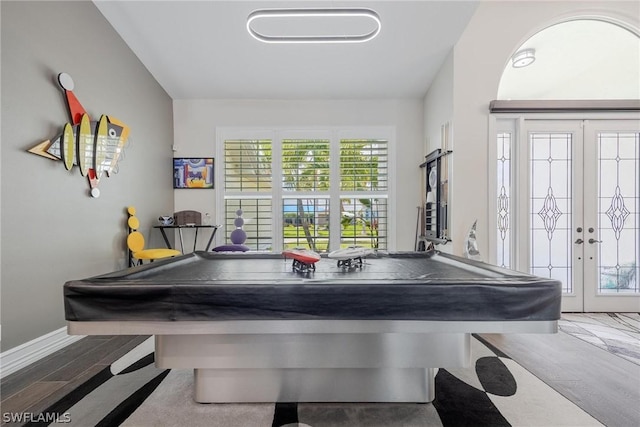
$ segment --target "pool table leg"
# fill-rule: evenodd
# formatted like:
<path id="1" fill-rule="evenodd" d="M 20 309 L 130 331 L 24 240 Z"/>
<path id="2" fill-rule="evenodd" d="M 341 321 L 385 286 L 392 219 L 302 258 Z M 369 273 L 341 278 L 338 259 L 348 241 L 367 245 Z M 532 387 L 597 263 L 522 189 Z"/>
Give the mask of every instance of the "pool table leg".
<path id="1" fill-rule="evenodd" d="M 351 369 L 347 368 L 324 368 L 314 369 L 194 369 L 194 401 L 201 403 L 261 402 L 404 402 L 429 403 L 435 398 L 434 386 L 435 368 L 378 369 L 366 368 Z"/>
<path id="2" fill-rule="evenodd" d="M 202 403 L 271 402 L 431 402 L 434 398 L 434 378 L 438 367 L 467 367 L 470 360 L 470 333 L 275 333 L 271 334 L 238 334 L 162 335 L 156 336 L 156 365 L 161 368 L 194 369 L 195 400 Z"/>

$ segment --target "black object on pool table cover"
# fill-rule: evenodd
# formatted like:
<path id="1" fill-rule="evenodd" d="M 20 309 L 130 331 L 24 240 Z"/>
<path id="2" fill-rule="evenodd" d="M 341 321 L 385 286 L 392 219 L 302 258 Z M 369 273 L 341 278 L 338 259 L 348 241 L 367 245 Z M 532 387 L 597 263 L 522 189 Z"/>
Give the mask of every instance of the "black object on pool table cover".
<path id="1" fill-rule="evenodd" d="M 560 318 L 561 282 L 552 279 L 537 277 L 438 252 L 433 251 L 381 254 L 377 257 L 370 257 L 362 268 L 339 269 L 332 260 L 324 259 L 317 263 L 316 272 L 302 274 L 292 271 L 290 262 L 277 253 L 221 253 L 199 252 L 83 280 L 68 281 L 64 286 L 65 318 L 69 321 L 183 321 L 308 319 L 481 321 L 556 320 Z"/>

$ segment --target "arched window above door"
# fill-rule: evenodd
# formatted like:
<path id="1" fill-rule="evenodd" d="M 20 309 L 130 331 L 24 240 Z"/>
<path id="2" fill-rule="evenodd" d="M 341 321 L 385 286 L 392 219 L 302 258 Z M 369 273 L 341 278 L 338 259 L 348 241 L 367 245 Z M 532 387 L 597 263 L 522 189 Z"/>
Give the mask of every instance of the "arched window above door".
<path id="1" fill-rule="evenodd" d="M 506 65 L 501 78 L 497 96 L 497 100 L 569 100 L 640 99 L 640 36 L 624 27 L 604 21 L 592 19 L 579 19 L 556 24 L 536 33 L 515 50 L 513 56 Z M 521 53 L 524 59 L 518 63 L 515 56 Z"/>

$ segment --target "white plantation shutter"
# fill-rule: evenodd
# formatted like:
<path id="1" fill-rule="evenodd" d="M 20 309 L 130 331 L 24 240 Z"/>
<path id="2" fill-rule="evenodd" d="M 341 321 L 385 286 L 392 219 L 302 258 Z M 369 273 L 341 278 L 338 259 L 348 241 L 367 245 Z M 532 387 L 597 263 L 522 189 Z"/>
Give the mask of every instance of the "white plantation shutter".
<path id="1" fill-rule="evenodd" d="M 387 250 L 388 227 L 387 214 L 389 182 L 389 138 L 339 138 L 339 131 L 324 131 L 325 137 L 282 137 L 287 131 L 269 131 L 273 138 L 226 138 L 222 141 L 224 158 L 224 221 L 227 236 L 235 228 L 236 210 L 242 209 L 247 240 L 244 244 L 255 250 L 280 250 L 290 247 L 306 247 L 322 252 L 355 245 Z"/>

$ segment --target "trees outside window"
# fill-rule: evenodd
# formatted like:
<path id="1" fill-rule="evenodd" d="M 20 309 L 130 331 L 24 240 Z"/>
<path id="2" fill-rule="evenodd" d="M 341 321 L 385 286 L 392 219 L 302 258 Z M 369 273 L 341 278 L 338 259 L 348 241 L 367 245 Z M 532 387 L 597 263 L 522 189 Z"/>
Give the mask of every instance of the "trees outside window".
<path id="1" fill-rule="evenodd" d="M 222 138 L 223 145 L 225 222 L 228 234 L 233 227 L 236 209 L 243 209 L 248 238 L 246 244 L 254 250 L 280 250 L 288 248 L 301 247 L 323 252 L 354 245 L 387 250 L 387 206 L 389 183 L 389 137 L 383 134 L 381 138 L 354 138 L 342 136 L 340 131 L 327 131 L 325 137 L 306 137 L 286 138 L 286 132 L 275 131 L 267 138 Z"/>

